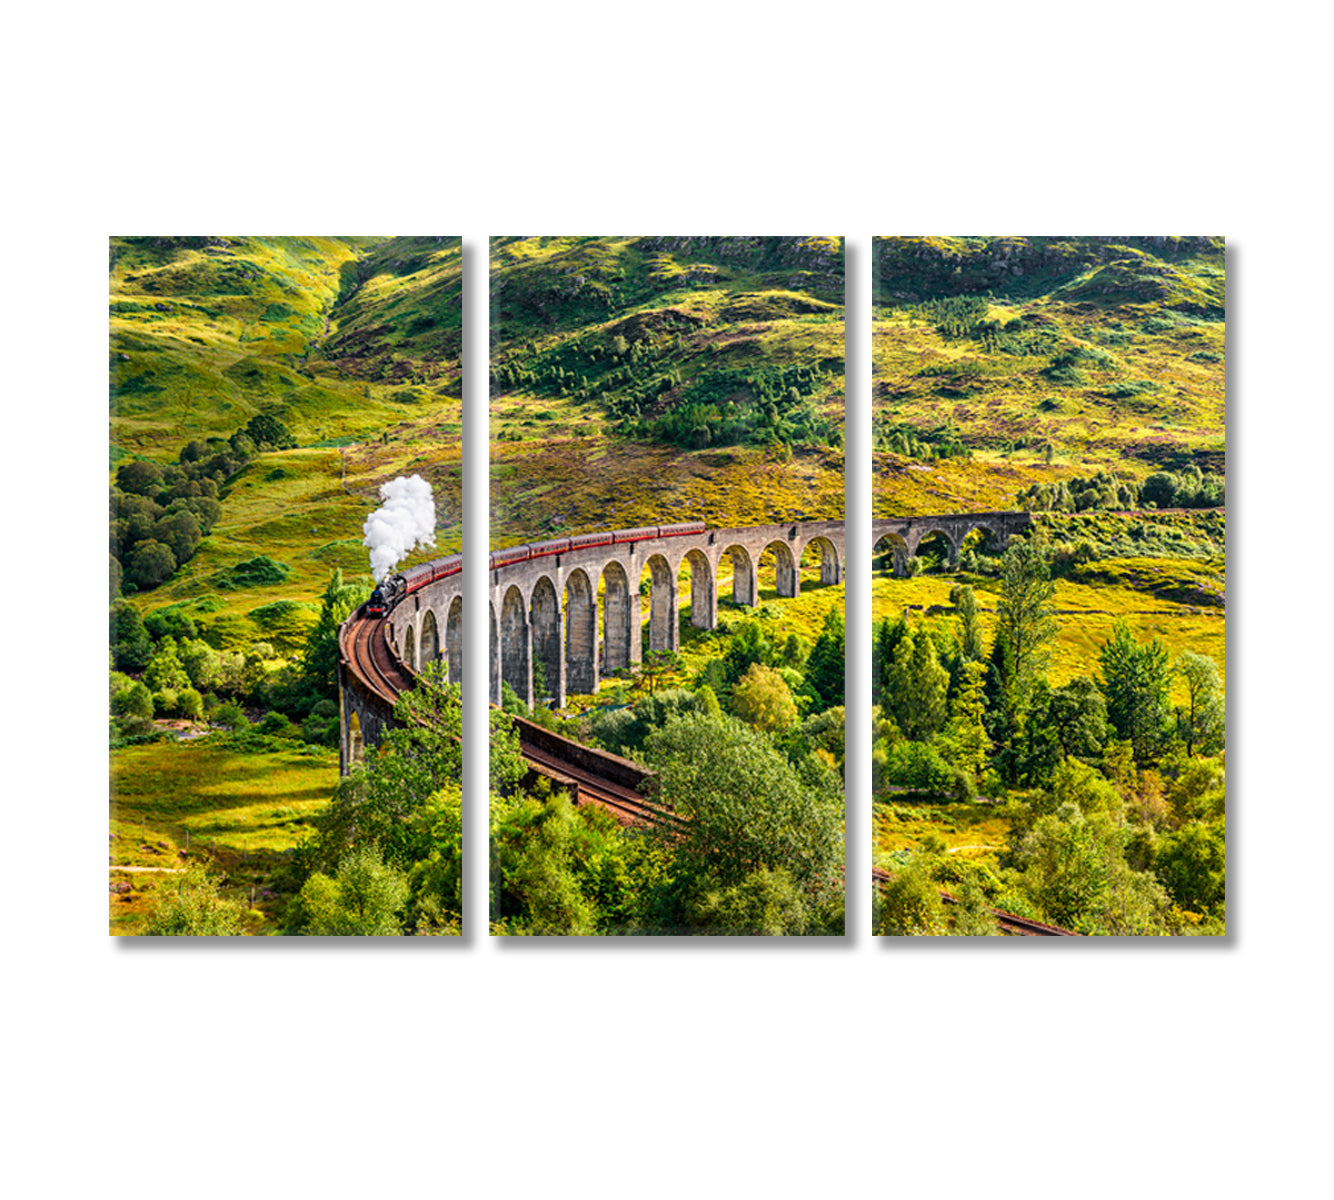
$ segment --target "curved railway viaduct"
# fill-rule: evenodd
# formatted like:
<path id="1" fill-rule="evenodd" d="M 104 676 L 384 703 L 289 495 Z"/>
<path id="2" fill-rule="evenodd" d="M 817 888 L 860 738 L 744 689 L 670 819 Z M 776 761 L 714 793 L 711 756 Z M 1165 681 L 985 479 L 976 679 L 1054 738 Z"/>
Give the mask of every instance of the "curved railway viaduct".
<path id="1" fill-rule="evenodd" d="M 679 586 L 689 572 L 690 624 L 705 630 L 717 626 L 720 575 L 731 574 L 730 598 L 737 605 L 755 606 L 759 599 L 761 563 L 771 563 L 778 597 L 797 597 L 803 567 L 818 568 L 821 585 L 843 582 L 847 548 L 843 521 L 813 521 L 709 530 L 684 535 L 635 537 L 622 530 L 606 543 L 563 550 L 505 562 L 507 551 L 493 551 L 489 568 L 489 692 L 492 703 L 500 703 L 502 683 L 508 683 L 525 704 L 534 704 L 534 666 L 539 664 L 554 704 L 562 708 L 569 693 L 595 693 L 602 678 L 642 662 L 645 603 L 649 651 L 679 650 Z M 450 682 L 461 682 L 463 667 L 463 571 L 427 584 L 402 600 L 382 619 L 368 619 L 360 609 L 340 629 L 341 765 L 344 772 L 392 719 L 393 699 L 411 675 L 432 661 L 444 661 Z M 906 573 L 909 561 L 928 538 L 940 538 L 953 565 L 968 534 L 980 529 L 1000 545 L 1032 524 L 1026 511 L 878 518 L 872 522 L 873 545 L 892 550 L 895 573 Z M 641 596 L 640 580 L 648 573 L 648 597 Z"/>

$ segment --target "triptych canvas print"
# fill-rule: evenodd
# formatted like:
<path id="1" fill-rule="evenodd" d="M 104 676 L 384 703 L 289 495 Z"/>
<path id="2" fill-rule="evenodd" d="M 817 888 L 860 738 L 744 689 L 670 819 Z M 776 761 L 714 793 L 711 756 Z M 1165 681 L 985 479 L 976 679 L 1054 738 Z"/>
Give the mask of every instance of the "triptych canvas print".
<path id="1" fill-rule="evenodd" d="M 1224 932 L 1225 261 L 1221 237 L 878 237 L 870 240 L 872 310 L 848 306 L 841 236 L 491 237 L 486 247 L 490 340 L 478 408 L 463 413 L 463 248 L 459 237 L 112 237 L 110 244 L 110 931 L 122 935 L 452 936 L 463 932 L 464 738 L 489 726 L 488 840 L 489 912 L 466 914 L 495 935 L 843 936 L 848 889 L 871 887 L 873 933 L 902 936 L 1218 935 Z M 489 547 L 462 546 L 463 420 L 488 427 Z M 870 422 L 845 413 L 845 330 L 871 331 Z M 848 462 L 872 468 L 871 537 L 855 545 L 843 518 Z M 870 583 L 870 629 L 844 624 L 848 575 Z M 870 817 L 871 868 L 844 844 L 849 805 Z M 869 763 L 845 754 L 848 709 L 871 728 Z M 851 656 L 870 669 L 871 709 L 848 704 Z M 465 670 L 485 673 L 488 710 L 464 713 Z M 465 590 L 487 604 L 465 616 Z"/>

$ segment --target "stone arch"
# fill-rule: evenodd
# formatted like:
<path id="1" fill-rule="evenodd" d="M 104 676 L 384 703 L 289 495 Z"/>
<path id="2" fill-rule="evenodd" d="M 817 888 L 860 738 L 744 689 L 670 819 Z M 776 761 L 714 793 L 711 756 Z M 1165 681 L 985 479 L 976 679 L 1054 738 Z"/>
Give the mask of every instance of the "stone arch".
<path id="1" fill-rule="evenodd" d="M 463 596 L 454 596 L 450 603 L 446 619 L 445 634 L 445 653 L 448 663 L 448 680 L 452 683 L 461 683 L 463 670 Z"/>
<path id="2" fill-rule="evenodd" d="M 696 628 L 711 629 L 717 624 L 716 603 L 716 586 L 712 565 L 706 555 L 699 548 L 689 550 L 682 560 L 681 568 L 689 566 L 691 581 L 690 589 L 691 625 Z"/>
<path id="3" fill-rule="evenodd" d="M 761 553 L 757 568 L 757 577 L 764 571 L 768 555 L 772 552 L 774 560 L 775 588 L 777 596 L 781 598 L 791 598 L 799 595 L 799 576 L 795 560 L 791 548 L 785 541 L 776 539 L 766 545 Z"/>
<path id="4" fill-rule="evenodd" d="M 958 548 L 960 554 L 967 550 L 990 555 L 999 555 L 1004 552 L 1008 538 L 995 523 L 979 522 L 970 524 L 959 541 Z"/>
<path id="5" fill-rule="evenodd" d="M 419 644 L 420 663 L 422 670 L 440 658 L 440 650 L 437 623 L 433 610 L 428 608 L 423 616 Z"/>
<path id="6" fill-rule="evenodd" d="M 347 728 L 347 761 L 350 766 L 364 761 L 365 748 L 361 725 L 358 713 L 354 709 L 351 713 Z"/>
<path id="7" fill-rule="evenodd" d="M 564 602 L 565 624 L 565 666 L 567 690 L 580 694 L 595 694 L 599 685 L 597 645 L 597 612 L 596 595 L 587 572 L 581 568 L 575 568 L 566 579 Z"/>
<path id="8" fill-rule="evenodd" d="M 821 586 L 836 584 L 841 581 L 842 571 L 837 548 L 831 540 L 822 536 L 815 536 L 809 540 L 803 548 L 800 559 L 801 568 L 814 568 L 818 566 L 819 572 L 819 582 Z"/>
<path id="9" fill-rule="evenodd" d="M 904 576 L 907 572 L 907 564 L 910 554 L 907 542 L 901 535 L 888 531 L 876 541 L 873 547 L 873 560 L 888 554 L 888 565 L 895 576 Z"/>
<path id="10" fill-rule="evenodd" d="M 732 573 L 732 602 L 738 605 L 755 606 L 758 598 L 758 584 L 756 566 L 748 550 L 742 545 L 734 544 L 725 548 L 723 552 L 730 561 Z"/>
<path id="11" fill-rule="evenodd" d="M 532 706 L 531 654 L 531 630 L 522 593 L 518 586 L 512 584 L 504 595 L 500 617 L 501 637 L 501 661 L 500 666 L 502 683 L 508 683 L 523 703 Z"/>
<path id="12" fill-rule="evenodd" d="M 648 650 L 653 651 L 678 651 L 679 644 L 678 599 L 675 574 L 663 554 L 651 554 L 643 569 L 649 573 L 650 584 L 648 632 Z"/>
<path id="13" fill-rule="evenodd" d="M 614 560 L 606 564 L 602 573 L 604 642 L 603 671 L 607 675 L 628 667 L 639 660 L 639 596 L 637 590 L 632 593 L 628 577 L 621 563 Z"/>
<path id="14" fill-rule="evenodd" d="M 416 670 L 418 666 L 416 654 L 415 634 L 413 626 L 409 623 L 405 632 L 403 646 L 403 660 L 411 670 Z"/>
<path id="15" fill-rule="evenodd" d="M 953 536 L 943 526 L 931 525 L 916 532 L 910 542 L 912 556 L 922 555 L 924 548 L 930 549 L 932 543 L 943 543 L 944 549 L 943 560 L 947 568 L 958 566 L 958 546 Z"/>
<path id="16" fill-rule="evenodd" d="M 558 708 L 564 706 L 564 692 L 562 638 L 562 612 L 554 585 L 548 576 L 543 575 L 537 581 L 533 589 L 530 607 L 530 620 L 535 704 L 550 697 Z M 537 680 L 540 676 L 545 681 L 544 694 L 537 694 Z"/>

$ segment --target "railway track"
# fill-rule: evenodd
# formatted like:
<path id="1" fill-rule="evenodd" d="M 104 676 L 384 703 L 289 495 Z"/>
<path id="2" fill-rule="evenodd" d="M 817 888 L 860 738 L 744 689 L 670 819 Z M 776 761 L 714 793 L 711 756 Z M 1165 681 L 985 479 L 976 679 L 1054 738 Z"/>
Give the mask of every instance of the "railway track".
<path id="1" fill-rule="evenodd" d="M 1061 927 L 1040 922 L 998 909 L 988 909 L 1004 933 L 1013 936 L 1081 936 L 1073 931 Z M 892 874 L 880 868 L 873 868 L 873 878 L 877 886 L 881 886 L 893 878 Z M 943 890 L 939 894 L 946 905 L 952 906 L 960 904 L 959 899 L 951 893 Z"/>
<path id="2" fill-rule="evenodd" d="M 533 770 L 574 791 L 576 803 L 593 803 L 609 812 L 623 824 L 643 827 L 682 822 L 682 818 L 648 799 L 642 792 L 571 760 L 577 757 L 596 761 L 597 752 L 544 730 L 541 734 L 542 746 L 536 739 L 536 726 L 532 733 L 524 729 L 528 722 L 520 722 L 520 752 Z M 386 621 L 359 610 L 340 633 L 340 653 L 363 683 L 392 707 L 399 695 L 415 686 L 417 674 L 401 662 L 390 643 Z M 1000 910 L 990 909 L 1002 931 L 1013 936 L 1079 936 L 1071 931 Z M 889 873 L 874 867 L 873 878 L 878 886 L 893 878 Z M 940 897 L 948 905 L 959 904 L 958 898 L 943 890 Z"/>
<path id="3" fill-rule="evenodd" d="M 606 810 L 623 823 L 643 827 L 666 824 L 680 824 L 682 820 L 669 810 L 651 802 L 642 794 L 623 785 L 605 779 L 593 772 L 575 765 L 547 749 L 524 739 L 521 734 L 520 749 L 525 760 L 542 774 L 575 789 L 578 803 L 591 802 Z"/>

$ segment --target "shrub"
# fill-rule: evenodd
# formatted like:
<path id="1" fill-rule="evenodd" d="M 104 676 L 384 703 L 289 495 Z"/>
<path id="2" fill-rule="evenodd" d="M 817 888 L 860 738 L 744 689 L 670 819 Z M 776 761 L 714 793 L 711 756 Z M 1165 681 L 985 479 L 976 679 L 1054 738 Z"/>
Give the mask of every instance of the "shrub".
<path id="1" fill-rule="evenodd" d="M 150 917 L 144 932 L 151 936 L 236 936 L 242 931 L 243 911 L 238 904 L 220 898 L 220 882 L 199 866 L 192 866 L 176 882 L 176 888 L 172 892 L 170 883 L 162 885 L 163 897 Z"/>

